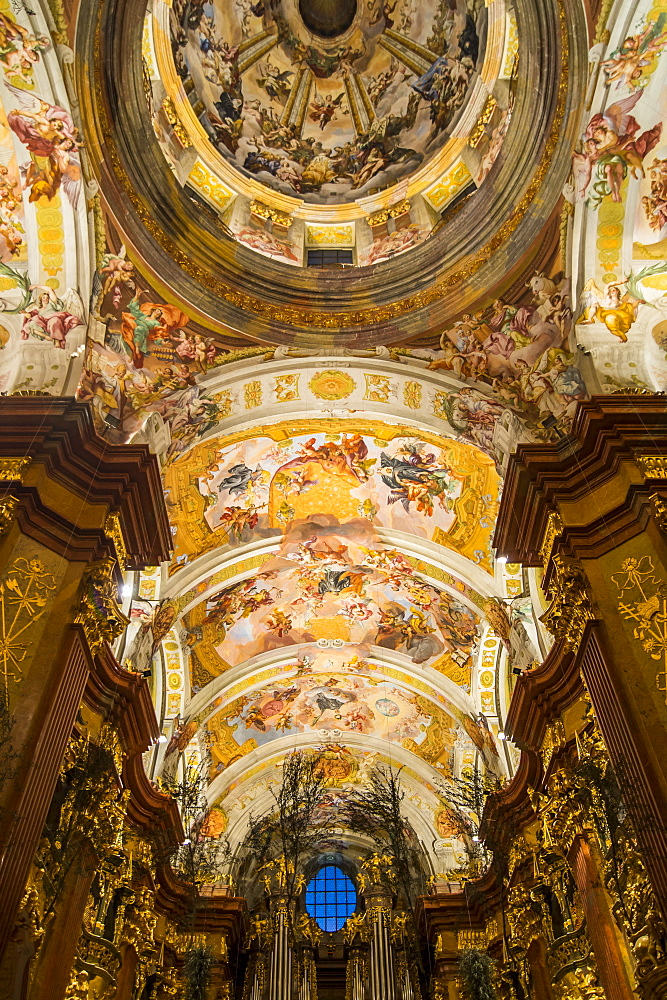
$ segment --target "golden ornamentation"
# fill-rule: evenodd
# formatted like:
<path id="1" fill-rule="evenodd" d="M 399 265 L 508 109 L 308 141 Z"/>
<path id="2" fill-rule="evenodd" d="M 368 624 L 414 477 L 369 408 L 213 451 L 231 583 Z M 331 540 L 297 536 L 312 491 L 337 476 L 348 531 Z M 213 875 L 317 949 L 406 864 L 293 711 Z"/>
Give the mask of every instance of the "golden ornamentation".
<path id="1" fill-rule="evenodd" d="M 595 619 L 581 566 L 573 560 L 568 560 L 556 554 L 553 558 L 554 578 L 551 583 L 548 595 L 551 599 L 550 606 L 540 619 L 551 634 L 558 640 L 563 641 L 566 649 L 576 649 L 581 641 L 587 622 Z"/>
<path id="2" fill-rule="evenodd" d="M 65 996 L 65 1000 L 89 1000 L 88 971 L 73 968 L 71 974 L 70 979 Z"/>
<path id="3" fill-rule="evenodd" d="M 667 480 L 667 457 L 641 455 L 637 455 L 636 458 L 637 463 L 646 478 L 656 479 Z"/>
<path id="4" fill-rule="evenodd" d="M 473 179 L 467 167 L 462 161 L 458 161 L 454 166 L 441 177 L 439 181 L 425 192 L 423 196 L 436 211 L 442 211 L 446 206 L 457 194 L 471 183 Z"/>
<path id="5" fill-rule="evenodd" d="M 192 146 L 191 140 L 176 111 L 175 107 L 171 98 L 167 97 L 163 102 L 162 109 L 178 140 L 182 147 L 185 148 Z"/>
<path id="6" fill-rule="evenodd" d="M 119 609 L 117 589 L 113 577 L 115 559 L 103 559 L 91 565 L 84 576 L 81 601 L 75 623 L 82 625 L 92 653 L 98 653 L 106 643 L 112 643 L 123 631 L 129 622 Z"/>
<path id="7" fill-rule="evenodd" d="M 574 969 L 570 969 L 558 980 L 553 983 L 556 1000 L 604 1000 L 608 996 L 599 984 L 598 978 L 593 959 L 589 957 L 578 964 Z"/>
<path id="8" fill-rule="evenodd" d="M 106 979 L 105 972 L 111 979 L 115 980 L 122 964 L 121 954 L 113 943 L 96 934 L 92 934 L 84 928 L 80 937 L 77 951 L 79 959 L 84 963 L 90 972 L 99 970 L 102 974 L 99 978 Z"/>
<path id="9" fill-rule="evenodd" d="M 250 916 L 249 925 L 244 947 L 249 950 L 253 942 L 257 942 L 257 947 L 262 951 L 266 951 L 270 946 L 273 936 L 272 928 L 267 918 L 258 914 L 254 914 Z"/>
<path id="10" fill-rule="evenodd" d="M 275 389 L 276 401 L 280 403 L 292 401 L 299 399 L 299 375 L 295 373 L 275 377 Z"/>
<path id="11" fill-rule="evenodd" d="M 113 511 L 107 517 L 105 523 L 105 533 L 112 539 L 118 563 L 121 569 L 125 569 L 128 564 L 128 554 L 121 526 L 119 515 Z"/>
<path id="12" fill-rule="evenodd" d="M 250 212 L 260 218 L 273 221 L 274 223 L 282 228 L 287 229 L 292 225 L 293 219 L 291 215 L 265 204 L 258 200 L 252 200 L 250 204 Z"/>
<path id="13" fill-rule="evenodd" d="M 600 9 L 597 20 L 594 43 L 598 44 L 601 42 L 607 44 L 609 40 L 609 31 L 607 28 L 607 23 L 615 0 L 603 0 Z"/>
<path id="14" fill-rule="evenodd" d="M 348 247 L 353 247 L 355 243 L 355 230 L 354 223 L 331 225 L 324 224 L 320 225 L 310 223 L 306 225 L 306 246 L 311 247 L 327 246 Z"/>
<path id="15" fill-rule="evenodd" d="M 201 161 L 197 160 L 189 175 L 188 179 L 199 192 L 221 212 L 226 209 L 235 196 L 234 192 L 225 186 Z"/>
<path id="16" fill-rule="evenodd" d="M 27 458 L 0 457 L 0 480 L 22 482 L 24 481 L 24 476 L 28 468 L 32 463 L 32 458 Z"/>
<path id="17" fill-rule="evenodd" d="M 140 958 L 146 951 L 152 951 L 154 947 L 154 933 L 158 918 L 153 909 L 154 903 L 153 896 L 148 888 L 139 888 L 135 893 L 134 897 L 125 908 L 124 919 L 121 923 L 117 935 L 118 939 L 131 944 Z"/>
<path id="18" fill-rule="evenodd" d="M 387 222 L 389 218 L 397 218 L 410 212 L 411 205 L 409 199 L 405 199 L 400 202 L 390 207 L 378 211 L 368 216 L 366 220 L 368 225 L 372 228 Z"/>
<path id="19" fill-rule="evenodd" d="M 0 535 L 4 534 L 9 528 L 14 519 L 17 507 L 19 503 L 19 499 L 13 496 L 9 495 L 0 500 Z"/>
<path id="20" fill-rule="evenodd" d="M 525 955 L 532 941 L 544 934 L 543 920 L 540 905 L 534 898 L 530 889 L 524 882 L 519 882 L 511 887 L 508 891 L 506 917 L 511 934 L 512 950 L 520 955 Z"/>
<path id="21" fill-rule="evenodd" d="M 662 532 L 667 533 L 667 501 L 657 493 L 651 495 L 649 499 L 652 505 L 653 517 Z M 0 523 L 0 533 L 1 531 L 1 521 Z"/>
<path id="22" fill-rule="evenodd" d="M 43 920 L 43 904 L 37 888 L 32 880 L 29 880 L 19 906 L 16 922 L 17 929 L 27 930 L 36 953 L 40 946 L 45 932 Z"/>
<path id="23" fill-rule="evenodd" d="M 309 387 L 314 396 L 321 399 L 330 400 L 338 400 L 348 397 L 356 387 L 354 380 L 349 373 L 336 370 L 327 370 L 322 372 L 316 372 L 309 382 Z"/>
<path id="24" fill-rule="evenodd" d="M 416 381 L 410 380 L 405 383 L 403 391 L 403 400 L 406 407 L 414 410 L 421 408 L 422 398 L 422 388 L 420 383 Z"/>
<path id="25" fill-rule="evenodd" d="M 47 572 L 43 563 L 37 558 L 28 559 L 21 557 L 16 559 L 0 582 L 0 665 L 6 698 L 8 681 L 19 681 L 23 663 L 33 640 L 28 638 L 28 630 L 45 614 L 48 598 L 56 589 L 55 577 Z"/>
<path id="26" fill-rule="evenodd" d="M 295 938 L 297 943 L 305 944 L 312 948 L 316 948 L 318 946 L 322 936 L 322 931 L 315 920 L 307 912 L 302 912 L 297 916 L 295 926 Z"/>
<path id="27" fill-rule="evenodd" d="M 557 719 L 550 723 L 547 727 L 540 751 L 542 758 L 545 771 L 547 770 L 555 753 L 564 746 L 566 741 L 564 725 L 561 719 Z"/>
<path id="28" fill-rule="evenodd" d="M 475 149 L 485 134 L 485 127 L 490 120 L 497 105 L 497 102 L 491 94 L 487 99 L 481 115 L 468 138 L 468 145 Z"/>
<path id="29" fill-rule="evenodd" d="M 653 391 L 645 388 L 625 386 L 623 387 L 617 388 L 612 391 L 610 395 L 654 395 Z"/>
<path id="30" fill-rule="evenodd" d="M 190 933 L 178 931 L 171 921 L 167 923 L 167 928 L 164 938 L 164 943 L 174 950 L 178 957 L 182 957 L 192 948 L 205 946 L 207 942 L 206 934 L 202 933 Z"/>
<path id="31" fill-rule="evenodd" d="M 630 556 L 622 562 L 620 571 L 610 576 L 619 591 L 619 612 L 624 619 L 636 623 L 633 635 L 652 659 L 661 662 L 662 669 L 656 674 L 656 688 L 665 695 L 665 700 L 667 704 L 667 588 L 662 580 L 656 579 L 654 565 L 650 556 L 646 555 L 639 559 Z M 629 603 L 620 599 L 626 594 L 633 594 L 633 601 Z"/>
<path id="32" fill-rule="evenodd" d="M 216 367 L 232 363 L 254 357 L 261 357 L 266 361 L 273 359 L 276 349 L 264 347 L 260 348 L 256 347 L 251 347 L 244 349 L 230 351 L 224 354 L 219 354 L 216 358 L 213 364 Z"/>
<path id="33" fill-rule="evenodd" d="M 488 942 L 486 930 L 463 929 L 457 932 L 457 946 L 460 951 L 471 949 L 486 949 Z"/>
<path id="34" fill-rule="evenodd" d="M 244 398 L 244 404 L 246 409 L 251 409 L 261 406 L 262 402 L 262 389 L 261 382 L 257 380 L 254 380 L 245 384 L 243 388 Z"/>
<path id="35" fill-rule="evenodd" d="M 301 874 L 295 875 L 294 863 L 281 856 L 268 862 L 258 870 L 263 873 L 260 878 L 268 895 L 282 896 L 289 892 L 293 895 L 299 893 L 305 884 L 305 877 Z"/>
<path id="36" fill-rule="evenodd" d="M 396 882 L 396 876 L 393 859 L 388 855 L 382 855 L 375 853 L 366 859 L 361 866 L 358 873 L 358 880 L 361 891 L 365 892 L 371 889 L 393 887 Z"/>
<path id="37" fill-rule="evenodd" d="M 563 524 L 559 514 L 555 512 L 551 512 L 548 517 L 546 530 L 541 548 L 539 553 L 542 564 L 545 570 L 548 564 L 556 537 L 563 532 Z"/>
<path id="38" fill-rule="evenodd" d="M 510 849 L 508 867 L 511 876 L 517 867 L 519 867 L 525 862 L 533 857 L 533 853 L 529 848 L 523 836 L 518 836 L 513 839 Z"/>
<path id="39" fill-rule="evenodd" d="M 159 978 L 154 995 L 156 1000 L 171 1000 L 178 997 L 183 996 L 183 985 L 178 970 L 172 967 L 160 969 L 158 974 Z"/>
<path id="40" fill-rule="evenodd" d="M 371 374 L 365 374 L 364 376 L 366 383 L 366 393 L 364 397 L 367 400 L 383 403 L 388 403 L 393 388 L 390 377 L 385 375 Z"/>
<path id="41" fill-rule="evenodd" d="M 367 924 L 365 912 L 355 911 L 347 920 L 343 928 L 343 936 L 346 943 L 351 946 L 358 935 L 362 941 L 367 941 L 369 937 L 369 929 Z"/>
<path id="42" fill-rule="evenodd" d="M 507 15 L 509 24 L 508 26 L 506 46 L 504 56 L 503 75 L 508 78 L 512 76 L 515 64 L 519 54 L 519 44 L 518 27 L 514 11 L 510 10 Z"/>
<path id="43" fill-rule="evenodd" d="M 542 840 L 546 848 L 556 847 L 564 856 L 572 845 L 576 836 L 582 832 L 587 823 L 587 814 L 580 797 L 576 794 L 578 790 L 578 782 L 569 771 L 559 770 L 552 775 L 548 785 L 548 796 L 542 796 L 535 792 L 534 801 L 542 821 Z"/>

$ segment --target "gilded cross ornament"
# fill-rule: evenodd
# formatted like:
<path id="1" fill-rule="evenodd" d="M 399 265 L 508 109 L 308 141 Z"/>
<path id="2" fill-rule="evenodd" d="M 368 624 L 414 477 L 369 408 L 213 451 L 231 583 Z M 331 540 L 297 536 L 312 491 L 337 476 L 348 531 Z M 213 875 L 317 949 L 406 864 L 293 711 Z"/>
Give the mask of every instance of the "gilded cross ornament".
<path id="1" fill-rule="evenodd" d="M 6 699 L 8 682 L 20 680 L 23 662 L 32 643 L 28 636 L 28 630 L 45 612 L 49 596 L 57 589 L 54 577 L 46 571 L 44 564 L 36 557 L 30 558 L 18 557 L 0 582 L 0 663 Z"/>
<path id="2" fill-rule="evenodd" d="M 620 571 L 613 574 L 611 578 L 619 591 L 619 612 L 624 619 L 635 623 L 633 635 L 652 659 L 660 662 L 661 667 L 656 676 L 656 687 L 664 695 L 667 704 L 667 585 L 655 575 L 656 571 L 651 557 L 646 555 L 639 559 L 630 556 L 622 562 Z"/>

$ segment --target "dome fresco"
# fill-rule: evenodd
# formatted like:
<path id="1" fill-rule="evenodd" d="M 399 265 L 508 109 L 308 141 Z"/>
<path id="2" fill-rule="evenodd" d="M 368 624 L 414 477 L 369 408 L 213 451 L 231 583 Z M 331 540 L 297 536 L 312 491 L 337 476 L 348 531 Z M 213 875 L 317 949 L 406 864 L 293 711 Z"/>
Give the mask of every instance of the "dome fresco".
<path id="1" fill-rule="evenodd" d="M 429 5 L 412 1 L 298 3 L 294 0 L 232 4 L 216 0 L 210 3 L 174 3 L 166 16 L 157 5 L 146 31 L 155 48 L 153 101 L 163 92 L 168 93 L 167 119 L 178 117 L 181 152 L 167 141 L 160 113 L 152 119 L 164 152 L 178 177 L 187 174 L 187 183 L 211 202 L 214 176 L 228 229 L 240 243 L 279 262 L 303 267 L 311 250 L 347 250 L 351 264 L 368 265 L 388 260 L 422 243 L 440 221 L 442 211 L 474 192 L 494 164 L 509 126 L 513 103 L 511 86 L 517 47 L 516 22 L 501 0 L 443 0 Z M 190 146 L 201 152 L 193 166 Z"/>
<path id="2" fill-rule="evenodd" d="M 175 66 L 181 78 L 189 77 L 206 112 L 200 118 L 214 146 L 235 169 L 269 188 L 320 205 L 340 204 L 384 189 L 409 176 L 431 159 L 447 139 L 446 129 L 464 105 L 480 59 L 480 32 L 486 33 L 487 8 L 461 0 L 419 5 L 412 1 L 360 3 L 297 4 L 292 0 L 234 4 L 216 0 L 210 4 L 173 4 L 171 22 Z"/>

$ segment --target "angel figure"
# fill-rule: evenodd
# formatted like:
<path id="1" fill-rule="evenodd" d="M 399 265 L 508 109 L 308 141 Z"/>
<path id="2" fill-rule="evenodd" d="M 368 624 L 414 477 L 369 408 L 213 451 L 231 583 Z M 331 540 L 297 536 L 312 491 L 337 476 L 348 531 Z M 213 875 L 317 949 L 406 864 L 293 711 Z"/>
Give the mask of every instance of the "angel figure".
<path id="1" fill-rule="evenodd" d="M 0 60 L 4 68 L 5 78 L 10 80 L 16 78 L 30 88 L 34 85 L 33 78 L 33 65 L 39 61 L 41 52 L 46 50 L 50 45 L 50 39 L 46 36 L 32 36 L 27 29 L 18 23 L 8 13 L 0 13 Z"/>
<path id="2" fill-rule="evenodd" d="M 290 78 L 295 74 L 289 70 L 285 70 L 281 72 L 268 60 L 262 76 L 257 77 L 257 84 L 265 90 L 271 99 L 279 102 L 287 97 L 291 88 Z"/>
<path id="3" fill-rule="evenodd" d="M 316 100 L 310 103 L 310 119 L 319 124 L 320 130 L 324 130 L 328 123 L 335 117 L 337 110 L 340 109 L 344 95 L 342 91 L 335 99 L 328 95 L 323 99 L 320 95 L 316 94 Z"/>
<path id="4" fill-rule="evenodd" d="M 148 303 L 139 304 L 139 299 L 136 295 L 128 304 L 126 312 L 122 312 L 121 335 L 127 349 L 131 353 L 133 364 L 138 368 L 142 368 L 145 355 L 150 353 L 151 344 L 159 340 L 166 340 L 174 331 L 186 327 L 189 322 L 189 317 L 176 307 L 168 304 Z"/>
<path id="5" fill-rule="evenodd" d="M 636 35 L 629 35 L 612 55 L 600 64 L 605 73 L 607 85 L 616 82 L 616 90 L 625 85 L 632 90 L 642 86 L 641 80 L 644 69 L 650 65 L 653 59 L 663 48 L 667 40 L 667 32 L 663 30 L 667 25 L 667 15 L 663 11 L 654 22 L 650 21 L 644 31 Z"/>
<path id="6" fill-rule="evenodd" d="M 607 329 L 623 342 L 627 342 L 627 334 L 636 319 L 640 303 L 648 304 L 639 291 L 636 279 L 631 273 L 627 280 L 609 284 L 605 290 L 600 289 L 593 278 L 589 279 L 581 292 L 581 311 L 577 323 L 589 325 L 598 321 L 603 323 Z M 622 294 L 620 289 L 625 283 L 627 291 Z"/>
<path id="7" fill-rule="evenodd" d="M 614 202 L 622 202 L 621 186 L 629 170 L 636 179 L 644 176 L 643 159 L 658 143 L 662 130 L 662 121 L 638 135 L 640 125 L 630 113 L 643 93 L 639 91 L 610 106 L 601 114 L 592 116 L 583 138 L 583 150 L 573 154 L 573 170 L 576 194 L 579 199 L 584 199 L 592 180 L 592 191 L 588 198 L 591 207 L 596 208 L 608 194 Z"/>
<path id="8" fill-rule="evenodd" d="M 102 303 L 108 294 L 112 292 L 112 304 L 115 309 L 119 308 L 124 286 L 130 292 L 135 291 L 134 268 L 132 262 L 127 259 L 125 246 L 123 244 L 117 254 L 110 252 L 103 255 L 102 264 L 99 270 L 100 275 L 105 275 L 104 282 L 100 297 Z"/>
<path id="9" fill-rule="evenodd" d="M 76 327 L 85 324 L 85 309 L 82 301 L 75 289 L 71 288 L 67 290 L 61 299 L 57 297 L 53 289 L 46 286 L 34 285 L 29 287 L 33 293 L 32 305 L 24 311 L 20 337 L 27 341 L 31 335 L 45 341 L 50 339 L 57 348 L 65 349 L 67 333 Z"/>
<path id="10" fill-rule="evenodd" d="M 78 132 L 68 111 L 57 105 L 51 105 L 37 97 L 6 83 L 6 89 L 10 92 L 18 106 L 7 114 L 8 125 L 30 153 L 31 161 L 26 168 L 22 168 L 24 188 L 30 189 L 29 201 L 33 202 L 42 197 L 52 199 L 62 185 L 73 208 L 77 207 L 81 186 L 81 171 L 77 140 Z"/>

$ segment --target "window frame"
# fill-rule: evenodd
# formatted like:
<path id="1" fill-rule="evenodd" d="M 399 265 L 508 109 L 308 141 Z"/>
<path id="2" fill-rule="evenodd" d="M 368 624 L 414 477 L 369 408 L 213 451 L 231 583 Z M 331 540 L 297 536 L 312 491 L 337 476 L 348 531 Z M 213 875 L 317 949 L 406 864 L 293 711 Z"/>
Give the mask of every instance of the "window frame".
<path id="1" fill-rule="evenodd" d="M 312 874 L 304 891 L 304 909 L 316 922 L 319 928 L 326 933 L 334 933 L 341 930 L 351 915 L 358 910 L 359 900 L 357 886 L 340 865 L 330 862 L 325 862 Z M 326 872 L 336 873 L 325 876 Z"/>

